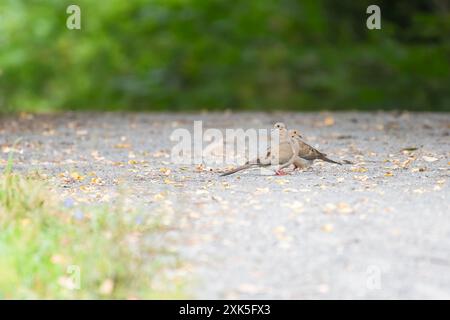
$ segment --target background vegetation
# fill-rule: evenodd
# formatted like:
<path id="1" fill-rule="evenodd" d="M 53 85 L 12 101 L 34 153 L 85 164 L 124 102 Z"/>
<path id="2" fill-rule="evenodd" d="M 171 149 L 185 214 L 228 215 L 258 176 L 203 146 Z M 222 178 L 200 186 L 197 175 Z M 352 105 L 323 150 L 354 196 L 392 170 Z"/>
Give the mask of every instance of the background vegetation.
<path id="1" fill-rule="evenodd" d="M 164 232 L 164 226 L 156 215 L 147 216 L 137 210 L 126 209 L 120 202 L 114 206 L 75 206 L 70 198 L 61 203 L 54 192 L 50 192 L 49 188 L 39 175 L 25 176 L 12 172 L 12 158 L 10 153 L 9 163 L 0 176 L 0 299 L 176 299 L 185 298 L 183 291 L 183 279 L 168 279 L 165 275 L 164 270 L 178 270 L 180 264 L 175 254 L 163 248 L 154 247 L 147 238 Z"/>
<path id="2" fill-rule="evenodd" d="M 0 106 L 3 111 L 31 110 L 36 111 L 75 109 L 140 110 L 230 109 L 271 110 L 286 108 L 301 110 L 334 109 L 371 109 L 450 110 L 450 23 L 449 2 L 445 0 L 354 1 L 350 0 L 266 0 L 244 1 L 214 0 L 112 0 L 106 1 L 84 0 L 69 1 L 53 0 L 1 0 L 0 5 Z M 77 3 L 82 9 L 82 31 L 69 30 L 65 27 L 67 5 Z M 382 12 L 382 30 L 367 30 L 366 25 L 368 4 L 379 4 Z"/>

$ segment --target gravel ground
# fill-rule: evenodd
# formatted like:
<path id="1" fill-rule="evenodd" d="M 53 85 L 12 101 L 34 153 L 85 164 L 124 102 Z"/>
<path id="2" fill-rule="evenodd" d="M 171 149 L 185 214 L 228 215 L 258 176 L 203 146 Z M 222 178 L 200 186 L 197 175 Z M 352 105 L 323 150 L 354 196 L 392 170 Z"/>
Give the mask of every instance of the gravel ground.
<path id="1" fill-rule="evenodd" d="M 16 138 L 23 138 L 17 147 L 15 166 L 17 170 L 28 173 L 39 172 L 62 197 L 71 197 L 80 203 L 114 202 L 123 196 L 127 205 L 140 206 L 149 214 L 158 211 L 167 214 L 167 221 L 173 228 L 159 239 L 152 239 L 177 250 L 186 264 L 184 271 L 192 281 L 188 292 L 196 298 L 267 298 L 271 299 L 430 298 L 450 298 L 450 203 L 449 199 L 450 137 L 450 115 L 446 113 L 381 113 L 218 113 L 190 114 L 88 113 L 32 116 L 27 114 L 0 119 L 1 167 L 6 164 L 7 154 Z M 288 126 L 300 128 L 308 142 L 337 160 L 347 159 L 354 163 L 340 166 L 318 161 L 308 170 L 295 172 L 286 176 L 273 176 L 266 171 L 254 170 L 220 178 L 216 166 L 179 165 L 171 162 L 170 150 L 176 144 L 168 138 L 175 128 L 193 129 L 193 120 L 203 120 L 203 128 L 267 128 L 277 121 L 284 121 Z"/>

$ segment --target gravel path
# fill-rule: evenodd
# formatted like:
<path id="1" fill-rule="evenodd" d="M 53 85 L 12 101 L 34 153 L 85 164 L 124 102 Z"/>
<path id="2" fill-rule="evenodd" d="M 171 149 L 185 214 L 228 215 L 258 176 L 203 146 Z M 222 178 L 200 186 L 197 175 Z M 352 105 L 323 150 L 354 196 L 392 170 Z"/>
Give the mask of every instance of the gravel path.
<path id="1" fill-rule="evenodd" d="M 144 114 L 135 113 L 123 114 L 97 114 L 23 115 L 19 117 L 0 119 L 0 165 L 5 166 L 8 152 L 17 138 L 23 138 L 17 148 L 16 169 L 28 173 L 38 171 L 64 197 L 71 197 L 80 203 L 113 202 L 124 196 L 128 205 L 139 206 L 150 214 L 156 211 L 166 212 L 167 224 L 174 226 L 163 238 L 154 240 L 176 249 L 187 264 L 183 272 L 193 280 L 189 291 L 195 298 L 272 298 L 276 299 L 331 298 L 450 298 L 450 202 L 449 198 L 450 138 L 450 115 L 431 113 L 266 113 Z M 193 128 L 193 120 L 203 120 L 204 128 L 267 128 L 277 121 L 284 121 L 288 126 L 300 128 L 309 142 L 334 159 L 348 159 L 355 164 L 339 166 L 318 161 L 308 170 L 281 177 L 254 170 L 219 179 L 216 168 L 172 164 L 169 154 L 175 143 L 168 138 L 175 128 Z"/>

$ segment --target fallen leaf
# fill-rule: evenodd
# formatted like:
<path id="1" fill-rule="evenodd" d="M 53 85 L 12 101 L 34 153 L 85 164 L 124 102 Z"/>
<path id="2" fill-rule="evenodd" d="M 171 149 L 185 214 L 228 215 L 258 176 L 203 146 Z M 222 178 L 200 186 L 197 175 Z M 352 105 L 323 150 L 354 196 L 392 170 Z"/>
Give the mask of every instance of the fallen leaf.
<path id="1" fill-rule="evenodd" d="M 131 145 L 127 143 L 121 143 L 114 145 L 114 148 L 121 149 L 126 149 L 131 148 Z"/>
<path id="2" fill-rule="evenodd" d="M 254 193 L 255 195 L 268 193 L 269 192 L 269 188 L 256 188 Z"/>
<path id="3" fill-rule="evenodd" d="M 276 179 L 275 182 L 276 183 L 280 185 L 283 185 L 289 183 L 290 181 L 286 179 Z"/>
<path id="4" fill-rule="evenodd" d="M 78 130 L 76 131 L 76 135 L 83 136 L 88 134 L 88 131 L 83 129 L 84 130 Z"/>
<path id="5" fill-rule="evenodd" d="M 273 229 L 273 233 L 276 235 L 284 234 L 286 230 L 287 229 L 283 226 L 278 226 Z"/>
<path id="6" fill-rule="evenodd" d="M 415 151 L 419 149 L 416 147 L 406 147 L 400 150 L 403 152 L 405 151 L 408 152 Z"/>
<path id="7" fill-rule="evenodd" d="M 352 213 L 354 211 L 348 203 L 344 202 L 339 202 L 337 206 L 338 211 L 341 213 L 345 214 Z"/>
<path id="8" fill-rule="evenodd" d="M 363 182 L 369 179 L 370 178 L 366 175 L 364 175 L 356 176 L 356 175 L 352 177 L 356 180 L 363 181 Z"/>
<path id="9" fill-rule="evenodd" d="M 405 169 L 411 164 L 412 160 L 413 159 L 408 159 L 406 160 L 401 163 L 400 162 L 400 167 Z"/>
<path id="10" fill-rule="evenodd" d="M 422 156 L 423 159 L 427 162 L 434 162 L 438 160 L 439 159 L 434 157 L 428 156 Z"/>
<path id="11" fill-rule="evenodd" d="M 364 167 L 355 167 L 351 168 L 351 171 L 354 172 L 364 173 L 368 171 L 368 169 Z"/>
<path id="12" fill-rule="evenodd" d="M 333 117 L 329 116 L 327 116 L 324 120 L 324 122 L 323 122 L 325 126 L 331 126 L 335 124 L 335 121 Z"/>
<path id="13" fill-rule="evenodd" d="M 166 178 L 163 180 L 165 184 L 173 184 L 176 182 L 167 178 Z"/>
<path id="14" fill-rule="evenodd" d="M 153 199 L 156 201 L 163 200 L 165 198 L 165 194 L 163 193 L 159 193 L 155 195 L 154 195 Z"/>
<path id="15" fill-rule="evenodd" d="M 81 181 L 84 180 L 84 177 L 77 172 L 75 171 L 71 173 L 70 176 L 73 179 L 77 181 Z"/>
<path id="16" fill-rule="evenodd" d="M 172 172 L 171 171 L 170 169 L 165 167 L 161 167 L 159 170 L 160 172 L 166 175 L 168 175 Z"/>
<path id="17" fill-rule="evenodd" d="M 114 284 L 113 280 L 108 278 L 109 279 L 104 280 L 99 289 L 99 293 L 105 295 L 110 295 L 112 292 L 114 288 Z"/>
<path id="18" fill-rule="evenodd" d="M 101 179 L 97 177 L 93 177 L 91 180 L 91 184 L 95 184 L 98 185 L 102 184 L 102 180 Z"/>

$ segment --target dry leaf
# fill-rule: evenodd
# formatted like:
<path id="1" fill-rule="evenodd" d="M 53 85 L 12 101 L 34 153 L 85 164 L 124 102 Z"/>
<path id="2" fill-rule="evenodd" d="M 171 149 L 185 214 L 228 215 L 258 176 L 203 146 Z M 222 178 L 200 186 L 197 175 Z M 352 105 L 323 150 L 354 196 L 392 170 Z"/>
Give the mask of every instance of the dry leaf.
<path id="1" fill-rule="evenodd" d="M 275 182 L 276 183 L 280 185 L 283 185 L 289 183 L 290 181 L 286 179 L 276 179 Z"/>
<path id="2" fill-rule="evenodd" d="M 269 192 L 269 188 L 256 188 L 254 193 L 255 195 L 268 193 Z"/>
<path id="3" fill-rule="evenodd" d="M 278 226 L 273 229 L 273 233 L 276 235 L 280 235 L 285 233 L 286 229 L 284 226 Z"/>
<path id="4" fill-rule="evenodd" d="M 91 184 L 101 185 L 102 184 L 102 180 L 101 179 L 97 177 L 93 177 L 91 180 Z"/>
<path id="5" fill-rule="evenodd" d="M 160 172 L 166 175 L 168 175 L 172 172 L 171 171 L 169 168 L 163 167 L 159 169 Z"/>
<path id="6" fill-rule="evenodd" d="M 363 181 L 363 182 L 369 179 L 369 177 L 365 175 L 356 176 L 356 175 L 352 177 L 356 180 Z"/>
<path id="7" fill-rule="evenodd" d="M 423 156 L 422 158 L 427 162 L 434 162 L 438 160 L 439 159 L 434 157 L 428 156 Z"/>
<path id="8" fill-rule="evenodd" d="M 406 153 L 418 150 L 418 148 L 416 147 L 406 147 L 400 150 L 403 152 L 407 152 Z"/>
<path id="9" fill-rule="evenodd" d="M 331 126 L 335 124 L 335 121 L 333 117 L 329 116 L 327 116 L 324 120 L 324 122 L 323 122 L 325 126 Z"/>
<path id="10" fill-rule="evenodd" d="M 79 173 L 75 171 L 71 173 L 70 176 L 73 179 L 77 181 L 81 181 L 84 180 L 84 177 L 79 174 Z"/>
<path id="11" fill-rule="evenodd" d="M 175 182 L 175 181 L 168 179 L 170 178 L 166 178 L 163 180 L 165 184 L 174 184 Z"/>
<path id="12" fill-rule="evenodd" d="M 163 200 L 165 198 L 165 194 L 161 192 L 162 193 L 159 193 L 155 195 L 154 195 L 153 199 L 156 201 Z"/>
<path id="13" fill-rule="evenodd" d="M 114 145 L 114 148 L 121 149 L 126 149 L 131 148 L 131 145 L 127 143 L 121 143 Z"/>

